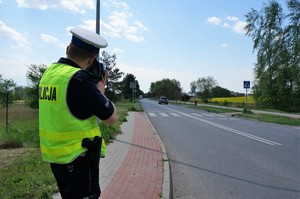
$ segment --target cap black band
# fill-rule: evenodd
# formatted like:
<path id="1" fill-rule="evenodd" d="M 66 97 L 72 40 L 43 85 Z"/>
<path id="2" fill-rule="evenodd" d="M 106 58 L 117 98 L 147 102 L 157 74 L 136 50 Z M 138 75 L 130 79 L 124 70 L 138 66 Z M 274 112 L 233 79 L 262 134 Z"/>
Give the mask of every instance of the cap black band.
<path id="1" fill-rule="evenodd" d="M 97 48 L 92 45 L 86 43 L 81 40 L 73 35 L 72 37 L 72 41 L 71 42 L 75 45 L 80 47 L 88 51 L 93 53 L 97 53 L 99 52 L 99 48 Z"/>

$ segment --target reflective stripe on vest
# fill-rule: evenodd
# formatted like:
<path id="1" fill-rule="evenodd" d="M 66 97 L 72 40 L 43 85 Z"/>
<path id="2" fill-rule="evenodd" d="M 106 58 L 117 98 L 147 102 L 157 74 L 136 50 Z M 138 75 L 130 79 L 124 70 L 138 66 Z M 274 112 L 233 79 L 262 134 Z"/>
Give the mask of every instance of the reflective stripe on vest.
<path id="1" fill-rule="evenodd" d="M 40 142 L 42 157 L 44 161 L 56 163 L 68 163 L 72 161 L 87 150 L 81 147 L 82 138 L 92 138 L 95 136 L 101 136 L 100 130 L 97 124 L 96 117 L 94 116 L 84 120 L 80 120 L 74 117 L 70 112 L 67 105 L 66 100 L 67 86 L 72 76 L 81 69 L 58 63 L 54 63 L 45 72 L 39 84 L 39 120 Z M 105 144 L 102 144 L 101 156 L 105 156 Z"/>

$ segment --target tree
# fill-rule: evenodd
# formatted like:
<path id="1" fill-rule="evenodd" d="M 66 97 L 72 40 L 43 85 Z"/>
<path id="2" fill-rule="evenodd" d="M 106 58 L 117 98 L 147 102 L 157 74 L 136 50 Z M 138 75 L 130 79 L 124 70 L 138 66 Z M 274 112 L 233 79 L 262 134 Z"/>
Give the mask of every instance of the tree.
<path id="1" fill-rule="evenodd" d="M 106 66 L 109 72 L 108 75 L 107 87 L 106 88 L 105 93 L 108 98 L 112 100 L 116 100 L 118 99 L 121 92 L 122 86 L 122 84 L 120 80 L 119 79 L 125 74 L 119 70 L 119 69 L 115 67 L 116 65 L 116 56 L 115 54 L 111 55 L 104 51 L 102 51 L 102 57 L 100 57 L 100 61 L 102 61 Z"/>
<path id="2" fill-rule="evenodd" d="M 3 107 L 7 107 L 13 103 L 13 90 L 16 85 L 16 83 L 11 79 L 7 80 L 2 78 L 2 75 L 0 75 L 0 93 L 1 97 L 0 102 L 2 106 Z"/>
<path id="3" fill-rule="evenodd" d="M 38 108 L 39 92 L 39 83 L 43 74 L 45 71 L 47 67 L 47 66 L 43 64 L 38 65 L 34 64 L 31 64 L 28 69 L 26 75 L 28 82 L 29 80 L 29 85 L 26 93 L 29 99 L 28 100 L 29 106 L 33 108 Z"/>
<path id="4" fill-rule="evenodd" d="M 257 50 L 257 61 L 254 69 L 255 79 L 253 88 L 252 88 L 254 97 L 259 105 L 270 106 L 277 109 L 292 111 L 300 110 L 300 27 L 300 4 L 299 0 L 288 0 L 287 2 L 289 14 L 285 15 L 280 4 L 273 0 L 264 5 L 261 11 L 253 9 L 246 15 L 247 24 L 245 27 L 246 35 L 252 37 L 253 43 L 253 50 Z"/>
<path id="5" fill-rule="evenodd" d="M 127 99 L 132 98 L 132 89 L 130 87 L 130 83 L 132 82 L 136 82 L 136 86 L 135 90 L 136 90 L 135 96 L 138 96 L 143 94 L 144 93 L 140 90 L 140 86 L 139 83 L 136 79 L 136 77 L 132 74 L 126 74 L 122 82 L 122 93 L 124 98 Z"/>
<path id="6" fill-rule="evenodd" d="M 10 106 L 13 102 L 13 97 L 12 92 L 11 92 L 16 85 L 16 83 L 12 80 L 3 79 L 1 74 L 0 76 L 0 93 L 1 97 L 0 102 L 2 106 L 6 108 L 6 127 L 6 133 L 8 130 L 8 112 L 9 104 Z"/>
<path id="7" fill-rule="evenodd" d="M 215 97 L 231 97 L 231 91 L 225 88 L 219 87 L 221 86 L 217 86 L 213 88 L 212 91 L 212 95 L 213 99 Z"/>
<path id="8" fill-rule="evenodd" d="M 16 100 L 24 100 L 26 96 L 25 89 L 23 86 L 16 86 L 13 91 L 13 99 Z"/>
<path id="9" fill-rule="evenodd" d="M 207 103 L 210 98 L 211 100 L 212 96 L 212 92 L 213 88 L 217 85 L 217 81 L 211 76 L 207 76 L 209 77 L 202 77 L 195 81 L 191 82 L 191 87 L 194 86 L 196 86 L 196 90 L 199 92 L 196 92 L 197 96 L 200 97 L 203 102 Z"/>
<path id="10" fill-rule="evenodd" d="M 166 96 L 170 99 L 180 99 L 181 97 L 181 86 L 180 82 L 174 79 L 162 79 L 162 80 L 154 82 L 151 83 L 150 88 L 150 93 L 152 97 Z"/>

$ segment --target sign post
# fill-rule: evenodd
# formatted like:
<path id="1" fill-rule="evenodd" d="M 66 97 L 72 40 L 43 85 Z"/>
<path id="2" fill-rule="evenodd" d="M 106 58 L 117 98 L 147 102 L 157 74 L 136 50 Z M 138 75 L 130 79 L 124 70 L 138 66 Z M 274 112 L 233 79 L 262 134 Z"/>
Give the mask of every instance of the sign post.
<path id="1" fill-rule="evenodd" d="M 250 87 L 250 81 L 244 81 L 243 83 L 244 87 L 246 90 L 246 113 L 248 110 L 248 98 L 247 100 L 248 96 L 248 93 L 247 92 Z"/>
<path id="2" fill-rule="evenodd" d="M 132 100 L 134 103 L 134 94 L 136 93 L 136 89 L 137 85 L 136 87 L 136 81 L 132 81 L 131 83 L 130 81 L 130 89 L 132 89 Z"/>

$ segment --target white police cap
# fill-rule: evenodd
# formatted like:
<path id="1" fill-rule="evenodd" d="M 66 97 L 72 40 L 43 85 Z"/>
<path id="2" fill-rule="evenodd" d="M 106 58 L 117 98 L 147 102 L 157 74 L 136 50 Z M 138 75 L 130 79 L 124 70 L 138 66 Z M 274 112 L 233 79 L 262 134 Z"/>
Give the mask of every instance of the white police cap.
<path id="1" fill-rule="evenodd" d="M 100 48 L 104 48 L 108 46 L 107 41 L 102 37 L 98 34 L 94 32 L 89 31 L 81 28 L 73 28 L 69 31 L 73 34 L 71 43 L 72 42 L 75 45 L 85 49 L 86 50 L 90 52 L 98 53 Z"/>

